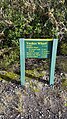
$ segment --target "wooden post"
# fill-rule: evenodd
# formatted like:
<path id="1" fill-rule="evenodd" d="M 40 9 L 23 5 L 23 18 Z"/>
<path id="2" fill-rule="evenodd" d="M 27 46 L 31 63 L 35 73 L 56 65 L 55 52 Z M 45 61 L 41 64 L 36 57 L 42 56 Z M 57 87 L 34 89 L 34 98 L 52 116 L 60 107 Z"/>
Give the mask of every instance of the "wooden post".
<path id="1" fill-rule="evenodd" d="M 24 39 L 21 38 L 20 41 L 20 65 L 21 77 L 21 85 L 25 85 L 25 52 Z"/>
<path id="2" fill-rule="evenodd" d="M 57 49 L 58 39 L 54 39 L 53 42 L 52 52 L 51 61 L 50 66 L 51 64 L 50 69 L 50 86 L 52 84 L 53 86 L 54 82 L 54 78 L 55 68 L 56 59 L 56 55 Z"/>

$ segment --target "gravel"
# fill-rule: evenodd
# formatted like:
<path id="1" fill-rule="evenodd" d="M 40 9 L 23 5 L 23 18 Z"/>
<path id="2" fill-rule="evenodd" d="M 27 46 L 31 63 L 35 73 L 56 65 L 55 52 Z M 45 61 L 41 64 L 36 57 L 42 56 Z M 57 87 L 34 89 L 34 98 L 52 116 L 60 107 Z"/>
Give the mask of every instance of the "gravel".
<path id="1" fill-rule="evenodd" d="M 55 85 L 54 86 L 50 86 L 46 84 L 42 83 L 41 83 L 37 81 L 37 87 L 35 87 L 39 90 L 31 90 L 34 88 L 30 86 L 28 82 L 25 83 L 27 84 L 25 88 L 18 84 L 13 83 L 5 81 L 0 81 L 0 119 L 67 119 L 67 101 L 66 103 L 67 96 L 66 89 L 65 91 L 62 87 L 61 89 L 61 82 L 56 81 Z M 36 83 L 36 79 L 34 82 Z M 27 86 L 28 84 L 28 88 Z M 56 79 L 57 81 L 57 78 Z"/>
<path id="2" fill-rule="evenodd" d="M 67 89 L 62 87 L 62 82 L 63 72 L 59 71 L 56 72 L 55 77 L 55 82 L 54 86 L 50 86 L 45 82 L 40 81 L 43 80 L 49 80 L 48 71 L 47 71 L 47 75 L 45 75 L 42 77 L 41 78 L 43 79 L 39 80 L 35 79 L 35 77 L 31 77 L 31 80 L 28 76 L 28 80 L 27 78 L 26 81 L 25 87 L 24 87 L 19 84 L 14 83 L 10 81 L 11 82 L 9 82 L 5 80 L 0 80 L 0 119 L 67 119 Z M 36 60 L 33 60 L 31 59 L 34 64 L 38 64 L 33 67 L 29 60 L 26 65 L 26 69 L 35 68 L 35 69 L 40 67 L 40 72 L 41 70 L 43 74 L 43 70 L 47 69 L 47 66 L 46 68 L 45 64 L 47 62 L 43 61 L 38 60 L 39 64 L 36 63 Z M 41 61 L 42 62 L 44 67 L 42 67 Z M 65 75 L 66 76 L 67 76 L 66 72 Z M 46 72 L 44 72 L 45 74 L 46 74 Z"/>

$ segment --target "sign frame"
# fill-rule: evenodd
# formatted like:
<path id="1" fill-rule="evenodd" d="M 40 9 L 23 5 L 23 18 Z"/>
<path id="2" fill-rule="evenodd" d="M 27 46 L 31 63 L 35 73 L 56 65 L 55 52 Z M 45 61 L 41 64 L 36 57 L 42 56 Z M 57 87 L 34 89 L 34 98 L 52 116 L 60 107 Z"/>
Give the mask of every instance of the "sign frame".
<path id="1" fill-rule="evenodd" d="M 37 42 L 35 41 L 40 42 L 41 41 L 42 42 L 43 41 L 48 42 L 52 42 L 52 46 L 51 49 L 52 47 L 51 52 L 50 65 L 50 73 L 49 80 L 49 84 L 52 85 L 54 84 L 54 75 L 55 71 L 56 57 L 57 49 L 58 43 L 58 39 L 36 39 L 38 38 L 34 39 L 27 39 L 21 38 L 19 39 L 20 43 L 20 68 L 21 76 L 20 81 L 21 79 L 21 85 L 25 85 L 25 52 L 26 54 L 25 47 L 25 42 L 27 41 L 28 42 L 32 41 L 33 42 Z M 31 58 L 33 58 L 32 56 Z M 44 59 L 45 59 L 45 58 L 44 57 Z"/>

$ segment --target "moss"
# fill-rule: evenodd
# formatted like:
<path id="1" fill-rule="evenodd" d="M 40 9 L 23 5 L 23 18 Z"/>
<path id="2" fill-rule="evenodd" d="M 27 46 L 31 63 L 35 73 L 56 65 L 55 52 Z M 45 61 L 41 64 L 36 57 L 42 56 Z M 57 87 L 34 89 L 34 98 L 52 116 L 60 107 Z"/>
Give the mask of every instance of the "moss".
<path id="1" fill-rule="evenodd" d="M 40 92 L 40 90 L 37 86 L 38 82 L 36 79 L 36 81 L 32 81 L 32 79 L 29 80 L 28 78 L 29 85 L 30 89 L 34 92 L 36 93 Z M 26 81 L 27 81 L 27 80 L 26 79 Z"/>
<path id="2" fill-rule="evenodd" d="M 15 81 L 19 82 L 19 75 L 16 74 L 12 72 L 0 71 L 0 78 L 4 78 L 2 79 L 10 81 Z"/>
<path id="3" fill-rule="evenodd" d="M 28 74 L 32 76 L 34 76 L 34 74 L 33 70 L 26 70 L 26 74 Z"/>
<path id="4" fill-rule="evenodd" d="M 67 103 L 65 103 L 64 106 L 67 107 Z"/>
<path id="5" fill-rule="evenodd" d="M 0 81 L 4 79 L 0 77 Z"/>
<path id="6" fill-rule="evenodd" d="M 67 86 L 67 78 L 63 78 L 65 79 L 62 79 L 62 86 L 65 90 Z"/>
<path id="7" fill-rule="evenodd" d="M 45 73 L 47 72 L 42 71 L 38 72 L 40 71 L 36 71 L 38 70 L 36 69 L 32 70 L 26 70 L 26 75 L 29 74 L 27 75 L 33 76 L 37 78 L 44 77 L 42 76 L 47 75 Z"/>
<path id="8" fill-rule="evenodd" d="M 67 55 L 67 43 L 62 42 L 61 47 L 61 52 L 63 55 Z"/>
<path id="9" fill-rule="evenodd" d="M 37 87 L 35 88 L 33 88 L 33 92 L 38 93 L 36 92 L 40 92 L 40 91 Z"/>

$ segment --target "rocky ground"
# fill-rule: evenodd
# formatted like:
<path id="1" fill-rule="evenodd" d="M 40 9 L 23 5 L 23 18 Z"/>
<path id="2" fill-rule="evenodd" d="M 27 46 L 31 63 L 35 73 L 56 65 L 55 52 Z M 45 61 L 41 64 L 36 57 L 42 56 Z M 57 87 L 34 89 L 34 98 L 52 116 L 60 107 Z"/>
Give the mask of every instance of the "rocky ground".
<path id="1" fill-rule="evenodd" d="M 0 82 L 0 119 L 67 119 L 67 101 L 66 103 L 67 96 L 66 89 L 65 91 L 62 87 L 61 89 L 61 82 L 56 83 L 54 86 L 50 86 L 46 84 L 44 84 L 35 80 L 34 82 L 33 78 L 30 82 L 31 83 L 27 82 L 26 83 L 25 87 L 21 87 L 20 84 L 13 83 L 2 80 Z M 32 82 L 32 86 L 31 84 Z"/>
<path id="2" fill-rule="evenodd" d="M 12 58 L 7 62 L 7 58 L 3 58 L 3 61 L 2 58 L 2 54 L 0 64 L 1 64 L 0 69 L 0 119 L 67 119 L 67 72 L 66 74 L 67 69 L 66 58 L 64 60 L 63 56 L 62 58 L 58 58 L 56 66 L 55 77 L 55 81 L 54 86 L 49 86 L 48 81 L 49 83 L 49 71 L 48 69 L 49 61 L 46 62 L 45 60 L 37 60 L 29 59 L 31 60 L 26 60 L 26 80 L 25 87 L 21 86 L 20 84 L 19 77 L 20 79 L 19 70 L 19 65 L 15 60 L 13 65 L 12 62 L 13 62 Z M 14 55 L 13 59 L 15 57 L 15 53 Z M 8 63 L 6 65 L 5 62 Z M 65 65 L 64 63 L 65 61 Z M 4 63 L 5 65 L 4 67 Z"/>

